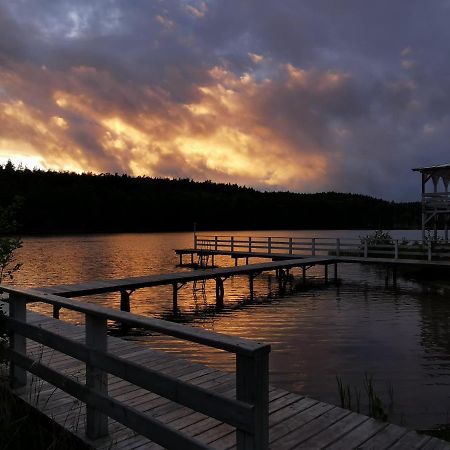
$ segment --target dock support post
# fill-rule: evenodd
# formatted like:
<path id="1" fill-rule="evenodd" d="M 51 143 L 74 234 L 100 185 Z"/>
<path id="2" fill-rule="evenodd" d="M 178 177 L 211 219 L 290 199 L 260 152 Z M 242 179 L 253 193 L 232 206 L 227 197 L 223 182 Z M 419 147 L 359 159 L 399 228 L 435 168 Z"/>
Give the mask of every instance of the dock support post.
<path id="1" fill-rule="evenodd" d="M 235 265 L 237 268 L 238 264 L 238 257 L 235 257 Z"/>
<path id="2" fill-rule="evenodd" d="M 334 263 L 334 283 L 337 284 L 338 282 L 338 264 L 336 263 Z"/>
<path id="3" fill-rule="evenodd" d="M 278 268 L 278 283 L 279 291 L 282 292 L 284 291 L 285 285 L 285 281 L 286 277 L 284 269 L 280 268 L 279 270 Z"/>
<path id="4" fill-rule="evenodd" d="M 431 241 L 428 241 L 428 261 L 431 261 L 432 259 L 432 245 Z"/>
<path id="5" fill-rule="evenodd" d="M 249 275 L 249 289 L 250 293 L 249 298 L 250 296 L 250 302 L 253 302 L 254 300 L 254 276 L 253 272 L 250 272 Z"/>
<path id="6" fill-rule="evenodd" d="M 9 301 L 9 317 L 20 322 L 26 322 L 26 297 L 10 294 Z M 27 371 L 21 367 L 10 361 L 9 370 L 11 388 L 19 388 L 27 385 Z M 9 348 L 13 351 L 26 355 L 26 339 L 27 338 L 13 331 L 9 333 Z"/>
<path id="7" fill-rule="evenodd" d="M 366 238 L 364 241 L 364 258 L 367 258 L 368 256 L 368 243 Z"/>
<path id="8" fill-rule="evenodd" d="M 130 312 L 130 292 L 129 294 L 126 290 L 122 290 L 121 292 L 120 290 L 120 307 L 121 311 Z"/>
<path id="9" fill-rule="evenodd" d="M 53 318 L 58 319 L 60 318 L 60 311 L 61 307 L 57 305 L 53 305 Z"/>
<path id="10" fill-rule="evenodd" d="M 302 281 L 304 287 L 306 284 L 306 267 L 304 266 L 302 266 Z"/>
<path id="11" fill-rule="evenodd" d="M 214 269 L 215 263 L 215 255 L 213 254 L 211 256 L 211 260 L 212 266 Z"/>
<path id="12" fill-rule="evenodd" d="M 183 255 L 181 252 L 179 255 L 179 265 L 182 266 L 183 264 Z"/>
<path id="13" fill-rule="evenodd" d="M 173 283 L 173 296 L 172 300 L 173 304 L 173 315 L 176 316 L 178 315 L 178 302 L 177 297 L 178 291 L 178 287 L 177 283 Z"/>
<path id="14" fill-rule="evenodd" d="M 224 289 L 223 282 L 222 278 L 219 277 L 215 279 L 216 285 L 216 308 L 219 309 L 223 308 L 224 304 L 223 299 L 224 301 Z"/>
<path id="15" fill-rule="evenodd" d="M 195 264 L 194 263 L 194 253 L 191 253 L 191 265 Z"/>
<path id="16" fill-rule="evenodd" d="M 395 240 L 394 245 L 394 258 L 397 259 L 398 259 L 398 240 Z"/>
<path id="17" fill-rule="evenodd" d="M 86 317 L 86 345 L 89 349 L 107 352 L 107 318 L 94 316 L 88 314 Z M 96 439 L 108 435 L 108 416 L 102 413 L 92 406 L 86 405 L 86 434 L 91 439 Z M 107 374 L 93 365 L 86 363 L 86 386 L 100 394 L 107 395 L 108 391 L 108 381 Z"/>
<path id="18" fill-rule="evenodd" d="M 236 355 L 236 394 L 237 400 L 254 405 L 254 419 L 255 429 L 254 433 L 250 433 L 237 429 L 237 450 L 268 450 L 269 446 L 269 383 L 268 379 L 269 355 L 270 347 L 269 347 L 250 356 L 239 354 Z"/>
<path id="19" fill-rule="evenodd" d="M 328 282 L 328 264 L 324 264 L 324 272 L 325 284 L 329 283 Z"/>
<path id="20" fill-rule="evenodd" d="M 315 256 L 316 254 L 316 239 L 314 238 L 312 238 L 311 243 L 311 252 L 312 256 Z"/>
<path id="21" fill-rule="evenodd" d="M 396 287 L 397 285 L 397 266 L 393 266 L 392 270 L 393 272 L 393 286 Z"/>

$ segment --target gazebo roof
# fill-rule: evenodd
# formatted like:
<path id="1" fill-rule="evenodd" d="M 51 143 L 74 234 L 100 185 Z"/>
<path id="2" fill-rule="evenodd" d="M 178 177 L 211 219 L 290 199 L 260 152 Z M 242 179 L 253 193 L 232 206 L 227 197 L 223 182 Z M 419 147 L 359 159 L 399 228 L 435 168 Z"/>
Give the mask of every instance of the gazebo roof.
<path id="1" fill-rule="evenodd" d="M 425 173 L 430 173 L 444 171 L 450 170 L 450 164 L 441 164 L 443 165 L 430 166 L 426 167 L 414 168 L 411 170 Z"/>

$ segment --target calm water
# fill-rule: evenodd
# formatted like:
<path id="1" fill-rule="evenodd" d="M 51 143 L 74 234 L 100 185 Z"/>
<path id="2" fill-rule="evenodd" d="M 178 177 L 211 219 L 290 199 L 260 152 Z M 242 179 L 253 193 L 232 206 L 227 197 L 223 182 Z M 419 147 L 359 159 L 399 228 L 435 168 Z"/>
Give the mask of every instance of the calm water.
<path id="1" fill-rule="evenodd" d="M 345 382 L 362 390 L 362 404 L 364 399 L 363 380 L 365 372 L 373 376 L 376 390 L 387 406 L 393 398 L 393 410 L 390 420 L 418 428 L 429 427 L 448 422 L 450 371 L 450 305 L 448 293 L 400 278 L 396 288 L 385 285 L 385 273 L 382 268 L 352 264 L 339 266 L 340 285 L 323 285 L 323 268 L 313 268 L 308 271 L 308 289 L 303 291 L 296 285 L 300 280 L 299 271 L 294 271 L 295 278 L 284 297 L 279 294 L 274 276 L 263 274 L 255 279 L 256 302 L 248 305 L 248 278 L 236 277 L 225 282 L 225 309 L 218 313 L 214 307 L 214 282 L 207 283 L 205 295 L 193 292 L 192 285 L 182 288 L 179 295 L 181 320 L 210 330 L 264 341 L 272 345 L 270 367 L 272 384 L 331 403 L 339 404 L 336 376 L 342 377 Z M 164 233 L 26 238 L 19 257 L 24 264 L 14 284 L 33 286 L 78 282 L 90 280 L 143 275 L 174 271 L 177 260 L 172 249 L 192 246 L 192 233 Z M 183 356 L 227 370 L 234 370 L 234 360 L 226 353 L 135 330 L 127 338 L 141 341 L 150 346 L 176 352 Z M 159 318 L 171 318 L 171 290 L 168 286 L 138 290 L 131 296 L 133 312 Z M 353 231 L 265 232 L 233 233 L 244 235 L 357 237 L 368 232 Z M 118 308 L 118 293 L 81 299 Z M 83 317 L 63 310 L 61 318 L 81 323 Z M 394 232 L 395 237 L 418 238 L 418 232 Z M 220 266 L 232 265 L 229 257 L 215 259 Z M 33 305 L 39 311 L 50 311 L 45 306 Z"/>

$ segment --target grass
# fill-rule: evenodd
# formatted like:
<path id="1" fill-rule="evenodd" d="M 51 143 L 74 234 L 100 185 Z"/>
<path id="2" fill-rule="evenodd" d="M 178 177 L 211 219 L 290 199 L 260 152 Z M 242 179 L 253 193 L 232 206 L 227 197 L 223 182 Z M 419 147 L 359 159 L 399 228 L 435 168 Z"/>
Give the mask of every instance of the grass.
<path id="1" fill-rule="evenodd" d="M 30 450 L 55 449 L 78 450 L 82 448 L 88 448 L 80 442 L 77 442 L 57 425 L 53 423 L 43 415 L 35 411 L 26 403 L 14 395 L 9 389 L 6 380 L 1 380 L 0 385 L 0 450 Z"/>

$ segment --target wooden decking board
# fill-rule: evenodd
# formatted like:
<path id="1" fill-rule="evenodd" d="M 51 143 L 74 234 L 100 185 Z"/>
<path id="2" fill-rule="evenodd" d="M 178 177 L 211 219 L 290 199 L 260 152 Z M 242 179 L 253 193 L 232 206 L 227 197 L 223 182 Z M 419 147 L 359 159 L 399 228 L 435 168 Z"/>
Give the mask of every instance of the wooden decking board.
<path id="1" fill-rule="evenodd" d="M 326 404 L 319 401 L 318 403 L 310 407 L 303 411 L 300 411 L 287 419 L 271 427 L 270 440 L 271 445 L 275 444 L 283 438 L 287 434 L 295 430 L 300 426 L 316 419 L 331 409 L 335 408 L 335 406 Z"/>
<path id="2" fill-rule="evenodd" d="M 327 448 L 330 450 L 347 450 L 351 448 L 358 448 L 360 444 L 366 441 L 375 434 L 388 426 L 388 424 L 383 422 L 377 421 L 373 419 L 369 419 L 348 432 L 346 435 L 342 436 L 336 441 L 330 444 Z"/>
<path id="3" fill-rule="evenodd" d="M 396 443 L 400 438 L 410 431 L 406 429 L 390 423 L 387 427 L 377 433 L 360 444 L 359 448 L 366 450 L 379 450 L 386 449 L 390 447 Z"/>
<path id="4" fill-rule="evenodd" d="M 420 450 L 448 450 L 448 447 L 449 443 L 436 438 L 432 438 L 420 448 L 422 449 Z"/>
<path id="5" fill-rule="evenodd" d="M 284 407 L 279 402 L 273 401 L 269 403 L 269 426 L 272 431 L 274 425 L 307 409 L 320 402 L 311 399 L 298 396 L 294 394 L 289 393 L 281 397 L 284 402 Z M 225 436 L 219 435 L 215 442 L 213 441 L 209 443 L 216 449 L 226 449 L 235 448 L 236 444 L 236 439 L 235 435 L 232 431 Z"/>
<path id="6" fill-rule="evenodd" d="M 338 440 L 343 436 L 359 426 L 360 425 L 369 420 L 369 418 L 356 413 L 351 413 L 330 426 L 322 430 L 311 437 L 303 441 L 299 440 L 297 441 L 296 445 L 302 445 L 306 447 L 327 448 L 329 445 Z"/>
<path id="7" fill-rule="evenodd" d="M 296 447 L 300 441 L 302 442 L 310 438 L 336 423 L 345 417 L 351 414 L 351 412 L 347 410 L 343 410 L 342 408 L 334 407 L 313 420 L 301 425 L 283 436 L 283 438 L 273 443 L 272 444 L 272 448 L 276 448 L 282 450 L 289 450 Z"/>
<path id="8" fill-rule="evenodd" d="M 271 448 L 278 450 L 294 448 L 321 448 L 326 445 L 335 450 L 360 446 L 364 448 L 405 448 L 450 449 L 450 445 L 437 439 L 419 435 L 394 425 L 385 425 L 358 414 L 277 388 L 271 387 L 269 391 L 269 419 Z M 233 427 L 136 386 L 109 374 L 109 392 L 111 396 L 134 408 L 210 445 L 213 449 L 230 449 L 236 447 L 236 433 Z M 62 391 L 45 382 L 40 382 L 16 392 L 31 404 L 36 404 L 44 413 L 75 433 L 83 439 L 101 449 L 149 449 L 158 450 L 162 447 L 135 433 L 114 420 L 109 419 L 110 436 L 93 442 L 84 437 L 86 408 L 84 404 Z M 192 363 L 160 351 L 143 348 L 137 342 L 108 336 L 108 345 L 111 352 L 118 356 L 171 375 L 179 379 L 214 391 L 232 399 L 235 395 L 235 376 L 197 363 Z M 27 348 L 44 363 L 50 363 L 53 368 L 74 376 L 82 383 L 85 378 L 85 364 L 62 353 L 28 340 Z M 78 325 L 70 324 L 29 312 L 29 321 L 79 342 L 84 342 L 84 334 Z"/>
<path id="9" fill-rule="evenodd" d="M 423 435 L 418 438 L 417 433 L 410 431 L 403 436 L 393 445 L 388 449 L 392 450 L 396 450 L 408 448 L 409 449 L 414 450 L 423 448 L 428 442 L 433 439 L 429 436 Z"/>

